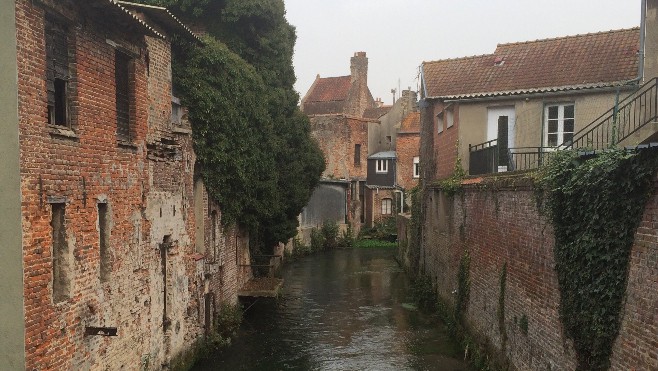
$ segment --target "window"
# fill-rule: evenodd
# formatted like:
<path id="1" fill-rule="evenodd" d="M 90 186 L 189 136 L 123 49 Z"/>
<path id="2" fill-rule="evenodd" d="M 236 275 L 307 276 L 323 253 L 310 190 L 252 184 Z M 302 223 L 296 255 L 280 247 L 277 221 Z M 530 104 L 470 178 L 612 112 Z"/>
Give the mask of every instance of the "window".
<path id="1" fill-rule="evenodd" d="M 382 160 L 376 160 L 376 173 L 387 173 L 388 171 L 388 160 L 384 159 L 380 159 Z"/>
<path id="2" fill-rule="evenodd" d="M 438 133 L 439 133 L 443 132 L 444 128 L 444 113 L 442 110 L 437 116 L 437 129 Z"/>
<path id="3" fill-rule="evenodd" d="M 99 237 L 100 272 L 100 278 L 101 282 L 107 282 L 110 276 L 111 268 L 111 264 L 109 247 L 110 239 L 110 223 L 107 203 L 98 203 L 98 215 Z"/>
<path id="4" fill-rule="evenodd" d="M 419 178 L 420 176 L 420 166 L 419 157 L 414 157 L 413 160 L 413 178 Z"/>
<path id="5" fill-rule="evenodd" d="M 556 147 L 573 139 L 575 119 L 573 104 L 560 104 L 558 105 L 554 105 L 546 106 L 545 110 L 546 126 L 546 134 L 545 139 L 548 147 Z"/>
<path id="6" fill-rule="evenodd" d="M 447 128 L 449 128 L 453 126 L 454 124 L 454 116 L 452 108 L 448 108 L 450 109 L 446 109 L 446 118 Z"/>
<path id="7" fill-rule="evenodd" d="M 45 25 L 46 67 L 46 78 L 48 114 L 48 123 L 51 125 L 66 126 L 70 126 L 69 120 L 68 95 L 69 68 L 68 45 L 68 30 L 66 26 L 55 21 L 47 15 Z"/>
<path id="8" fill-rule="evenodd" d="M 360 165 L 361 161 L 361 144 L 355 144 L 354 147 L 354 165 Z"/>
<path id="9" fill-rule="evenodd" d="M 115 78 L 116 102 L 117 136 L 119 140 L 127 141 L 131 141 L 130 130 L 130 66 L 131 58 L 126 54 L 115 49 Z"/>
<path id="10" fill-rule="evenodd" d="M 66 233 L 65 216 L 65 203 L 52 203 L 51 205 L 52 217 L 51 215 L 52 240 L 53 248 L 52 246 L 53 298 L 53 302 L 58 303 L 64 301 L 69 298 L 70 286 L 70 274 L 69 251 Z"/>
<path id="11" fill-rule="evenodd" d="M 384 215 L 388 215 L 392 214 L 392 199 L 390 198 L 383 198 L 381 204 L 381 214 Z"/>

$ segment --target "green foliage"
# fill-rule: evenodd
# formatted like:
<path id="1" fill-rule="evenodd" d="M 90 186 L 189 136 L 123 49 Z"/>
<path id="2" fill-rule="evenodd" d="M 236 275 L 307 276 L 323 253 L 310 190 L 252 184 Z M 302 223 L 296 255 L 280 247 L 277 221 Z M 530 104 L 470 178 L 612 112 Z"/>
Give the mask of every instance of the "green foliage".
<path id="1" fill-rule="evenodd" d="M 342 231 L 340 236 L 337 240 L 337 246 L 346 248 L 353 247 L 355 242 L 355 239 L 352 227 L 348 224 L 346 230 Z"/>
<path id="2" fill-rule="evenodd" d="M 321 230 L 319 230 L 315 228 L 314 227 L 311 231 L 311 251 L 318 251 L 323 249 L 325 245 L 325 239 L 324 235 Z"/>
<path id="3" fill-rule="evenodd" d="M 220 308 L 214 319 L 213 327 L 207 338 L 206 348 L 206 352 L 209 352 L 209 356 L 214 350 L 231 345 L 231 339 L 235 336 L 242 321 L 242 306 L 225 303 L 223 303 Z"/>
<path id="4" fill-rule="evenodd" d="M 466 175 L 466 173 L 461 163 L 461 158 L 457 157 L 452 175 L 448 178 L 442 180 L 438 182 L 438 187 L 443 191 L 449 196 L 453 196 L 462 190 L 462 182 Z"/>
<path id="5" fill-rule="evenodd" d="M 189 116 L 192 123 L 195 149 L 205 183 L 212 198 L 218 201 L 222 210 L 222 223 L 227 224 L 239 223 L 249 229 L 252 243 L 262 252 L 295 236 L 298 223 L 297 217 L 309 199 L 325 166 L 322 152 L 310 135 L 310 123 L 297 107 L 298 95 L 293 88 L 295 80 L 292 58 L 296 38 L 294 29 L 285 18 L 285 8 L 282 0 L 143 0 L 140 2 L 168 7 L 185 21 L 189 21 L 206 29 L 207 33 L 203 46 L 189 45 L 177 38 L 173 61 L 173 78 L 175 90 L 189 110 Z"/>
<path id="6" fill-rule="evenodd" d="M 381 221 L 376 223 L 370 228 L 362 228 L 360 235 L 361 238 L 370 238 L 374 239 L 390 241 L 392 242 L 396 240 L 397 235 L 396 216 L 391 216 L 389 217 L 383 217 Z"/>
<path id="7" fill-rule="evenodd" d="M 338 233 L 339 227 L 335 221 L 325 221 L 321 229 L 322 236 L 324 240 L 323 248 L 328 249 L 336 248 L 337 244 Z"/>
<path id="8" fill-rule="evenodd" d="M 652 178 L 658 163 L 658 158 L 653 151 L 633 153 L 622 150 L 609 150 L 594 157 L 582 159 L 574 151 L 565 151 L 555 154 L 548 165 L 542 170 L 542 185 L 547 195 L 546 204 L 555 232 L 555 264 L 560 290 L 560 316 L 567 336 L 573 340 L 578 362 L 578 369 L 607 369 L 610 365 L 609 357 L 620 327 L 620 318 L 627 282 L 631 246 L 652 186 Z"/>
<path id="9" fill-rule="evenodd" d="M 360 239 L 354 242 L 354 248 L 396 248 L 398 243 L 394 242 L 376 239 L 372 239 L 366 238 L 368 239 Z"/>

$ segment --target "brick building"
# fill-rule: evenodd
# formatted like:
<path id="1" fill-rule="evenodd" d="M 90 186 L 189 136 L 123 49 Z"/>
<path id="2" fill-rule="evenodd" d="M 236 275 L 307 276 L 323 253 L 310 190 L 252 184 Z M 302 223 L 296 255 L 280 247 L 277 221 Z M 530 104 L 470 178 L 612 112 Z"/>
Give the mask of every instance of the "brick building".
<path id="1" fill-rule="evenodd" d="M 236 230 L 225 231 L 220 228 L 221 212 L 208 198 L 199 177 L 191 140 L 191 127 L 171 89 L 171 47 L 168 39 L 175 33 L 197 42 L 195 36 L 166 9 L 105 0 L 82 1 L 18 0 L 2 11 L 3 23 L 15 24 L 15 29 L 4 25 L 2 50 L 4 67 L 15 73 L 17 84 L 4 86 L 0 107 L 16 120 L 17 126 L 0 140 L 10 157 L 1 163 L 9 175 L 4 181 L 11 193 L 1 207 L 13 219 L 0 225 L 8 261 L 22 268 L 8 270 L 6 314 L 14 323 L 0 322 L 2 330 L 0 365 L 9 369 L 114 369 L 129 368 L 162 369 L 191 348 L 211 326 L 213 314 L 222 302 L 236 302 L 238 288 L 251 274 L 239 268 L 248 262 L 248 236 Z M 21 199 L 20 210 L 12 200 Z"/>
<path id="2" fill-rule="evenodd" d="M 336 194 L 334 209 L 340 209 L 344 201 L 348 206 L 345 218 L 338 223 L 348 223 L 358 231 L 361 224 L 370 226 L 402 210 L 405 186 L 413 187 L 416 181 L 412 173 L 400 173 L 395 170 L 397 159 L 395 152 L 398 138 L 401 132 L 404 159 L 403 170 L 414 166 L 413 162 L 418 156 L 418 141 L 411 138 L 420 134 L 401 127 L 407 116 L 418 111 L 416 93 L 409 90 L 403 91 L 400 98 L 390 106 L 383 105 L 380 99 L 374 100 L 367 86 L 367 73 L 368 61 L 364 52 L 357 52 L 351 59 L 351 76 L 322 78 L 318 75 L 301 102 L 300 109 L 310 117 L 312 134 L 317 139 L 325 157 L 327 166 L 323 178 L 332 179 L 331 184 L 320 185 L 334 188 L 338 185 L 334 180 L 343 180 L 346 201 Z M 317 226 L 322 220 L 322 213 L 304 210 L 301 229 Z M 376 164 L 384 161 L 392 166 L 385 171 L 375 171 Z M 313 200 L 309 205 L 321 205 L 326 209 L 326 200 L 321 203 Z M 326 191 L 319 191 L 317 195 L 327 195 Z M 327 212 L 327 220 L 334 220 Z M 310 220 L 314 222 L 307 225 L 303 223 Z M 316 218 L 306 218 L 309 214 Z"/>

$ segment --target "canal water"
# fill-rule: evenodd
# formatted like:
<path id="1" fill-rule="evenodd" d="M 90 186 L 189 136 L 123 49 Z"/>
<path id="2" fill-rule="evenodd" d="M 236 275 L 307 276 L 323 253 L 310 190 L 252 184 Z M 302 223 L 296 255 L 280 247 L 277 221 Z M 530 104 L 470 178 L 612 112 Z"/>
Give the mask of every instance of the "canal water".
<path id="1" fill-rule="evenodd" d="M 196 365 L 194 370 L 435 370 L 470 370 L 460 359 L 459 351 L 449 338 L 447 331 L 437 317 L 418 310 L 414 304 L 409 279 L 394 259 L 394 249 L 351 249 L 325 251 L 285 264 L 282 274 L 285 281 L 281 297 L 277 299 L 261 299 L 248 309 L 237 337 L 231 346 L 220 351 L 211 358 Z"/>

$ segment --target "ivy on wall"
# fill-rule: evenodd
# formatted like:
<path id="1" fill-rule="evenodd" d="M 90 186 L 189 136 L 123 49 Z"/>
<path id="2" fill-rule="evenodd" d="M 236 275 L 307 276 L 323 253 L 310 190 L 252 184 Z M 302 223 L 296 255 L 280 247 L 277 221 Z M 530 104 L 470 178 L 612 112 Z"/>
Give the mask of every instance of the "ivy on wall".
<path id="1" fill-rule="evenodd" d="M 573 340 L 579 370 L 601 370 L 609 368 L 613 344 L 619 332 L 621 321 L 620 314 L 625 296 L 629 267 L 630 254 L 635 232 L 641 220 L 644 208 L 652 190 L 653 180 L 658 161 L 655 151 L 630 152 L 622 150 L 609 150 L 594 157 L 583 158 L 573 151 L 563 151 L 556 153 L 550 163 L 541 170 L 540 183 L 547 194 L 546 204 L 555 232 L 555 243 L 554 254 L 560 292 L 560 317 L 567 336 Z"/>

